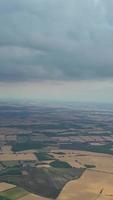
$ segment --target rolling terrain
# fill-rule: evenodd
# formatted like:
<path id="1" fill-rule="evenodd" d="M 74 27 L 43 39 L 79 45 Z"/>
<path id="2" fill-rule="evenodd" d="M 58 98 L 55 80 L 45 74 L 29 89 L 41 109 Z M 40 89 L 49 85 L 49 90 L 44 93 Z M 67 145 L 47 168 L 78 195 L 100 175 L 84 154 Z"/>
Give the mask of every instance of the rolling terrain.
<path id="1" fill-rule="evenodd" d="M 112 192 L 113 176 L 113 130 L 112 117 L 113 119 L 112 105 L 88 105 L 83 106 L 70 104 L 68 105 L 57 104 L 37 105 L 10 104 L 6 105 L 5 102 L 2 106 L 0 103 L 0 199 L 7 200 L 17 200 L 15 199 L 24 200 L 44 200 L 48 199 L 67 200 L 82 200 L 83 198 L 87 200 L 111 200 L 113 196 Z"/>

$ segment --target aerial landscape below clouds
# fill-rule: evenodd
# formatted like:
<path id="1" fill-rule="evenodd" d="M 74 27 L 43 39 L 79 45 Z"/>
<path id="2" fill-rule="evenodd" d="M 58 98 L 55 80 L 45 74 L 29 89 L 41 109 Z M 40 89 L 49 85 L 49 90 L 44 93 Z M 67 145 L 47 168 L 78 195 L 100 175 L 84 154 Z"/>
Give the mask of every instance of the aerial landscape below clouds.
<path id="1" fill-rule="evenodd" d="M 113 200 L 113 0 L 9 0 L 0 0 L 0 200 L 105 200 Z"/>

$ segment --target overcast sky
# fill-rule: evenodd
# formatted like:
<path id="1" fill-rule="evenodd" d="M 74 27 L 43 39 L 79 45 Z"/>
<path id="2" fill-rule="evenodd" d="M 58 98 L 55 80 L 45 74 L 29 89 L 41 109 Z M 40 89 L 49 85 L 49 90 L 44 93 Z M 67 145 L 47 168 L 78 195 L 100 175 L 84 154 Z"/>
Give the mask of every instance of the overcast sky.
<path id="1" fill-rule="evenodd" d="M 15 96 L 17 98 L 21 98 L 25 97 L 29 98 L 60 99 L 87 101 L 113 101 L 113 0 L 0 0 L 0 88 L 1 98 L 6 98 Z"/>

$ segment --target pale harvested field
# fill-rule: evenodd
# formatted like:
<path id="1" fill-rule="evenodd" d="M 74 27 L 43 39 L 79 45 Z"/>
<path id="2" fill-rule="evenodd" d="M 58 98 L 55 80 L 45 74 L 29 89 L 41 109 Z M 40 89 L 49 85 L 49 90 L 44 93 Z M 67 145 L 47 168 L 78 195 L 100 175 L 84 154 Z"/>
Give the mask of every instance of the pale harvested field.
<path id="1" fill-rule="evenodd" d="M 19 199 L 20 200 L 48 200 L 50 199 L 46 198 L 36 195 L 32 194 L 29 194 Z"/>
<path id="2" fill-rule="evenodd" d="M 113 179 L 113 175 L 109 174 L 101 173 L 102 172 L 91 171 L 89 170 L 85 172 L 80 179 L 73 181 L 67 183 L 60 194 L 58 198 L 58 200 L 98 200 L 113 200 L 113 196 L 111 198 L 110 195 L 113 195 Z M 102 190 L 102 194 L 101 192 Z"/>
<path id="3" fill-rule="evenodd" d="M 105 171 L 113 173 L 113 156 L 111 155 L 95 153 L 83 151 L 71 150 L 56 150 L 53 152 L 61 152 L 65 153 L 64 155 L 56 154 L 52 153 L 52 156 L 53 154 L 55 158 L 65 161 L 72 165 L 74 167 L 85 167 L 83 166 L 87 164 L 91 165 L 95 165 L 97 167 L 94 169 L 98 170 Z"/>
<path id="4" fill-rule="evenodd" d="M 111 196 L 102 196 L 97 199 L 99 200 L 113 200 L 113 196 L 109 197 Z"/>
<path id="5" fill-rule="evenodd" d="M 32 153 L 14 153 L 16 154 L 12 153 L 13 154 L 9 153 L 0 153 L 0 161 L 12 161 L 27 160 L 37 160 L 36 156 Z"/>
<path id="6" fill-rule="evenodd" d="M 5 145 L 1 147 L 1 149 L 0 153 L 9 153 L 7 154 L 12 153 L 12 147 L 9 145 Z"/>
<path id="7" fill-rule="evenodd" d="M 1 183 L 0 184 L 0 192 L 1 192 L 17 187 L 14 185 L 3 182 Z"/>
<path id="8" fill-rule="evenodd" d="M 34 149 L 30 150 L 19 151 L 19 153 L 36 153 L 38 151 Z"/>
<path id="9" fill-rule="evenodd" d="M 43 164 L 41 165 L 37 165 L 37 168 L 42 168 L 43 167 L 47 168 L 51 166 L 47 164 Z"/>

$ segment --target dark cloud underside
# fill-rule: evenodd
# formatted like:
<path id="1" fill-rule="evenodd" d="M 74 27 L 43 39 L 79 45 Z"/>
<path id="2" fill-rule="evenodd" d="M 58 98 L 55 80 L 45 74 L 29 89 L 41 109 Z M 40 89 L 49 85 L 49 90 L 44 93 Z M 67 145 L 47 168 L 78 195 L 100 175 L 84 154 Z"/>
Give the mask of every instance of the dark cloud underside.
<path id="1" fill-rule="evenodd" d="M 45 0 L 0 0 L 0 81 L 19 81 L 42 80 L 66 80 L 103 79 L 113 78 L 113 0 Z"/>

